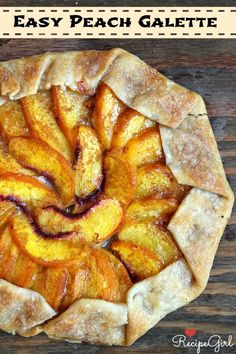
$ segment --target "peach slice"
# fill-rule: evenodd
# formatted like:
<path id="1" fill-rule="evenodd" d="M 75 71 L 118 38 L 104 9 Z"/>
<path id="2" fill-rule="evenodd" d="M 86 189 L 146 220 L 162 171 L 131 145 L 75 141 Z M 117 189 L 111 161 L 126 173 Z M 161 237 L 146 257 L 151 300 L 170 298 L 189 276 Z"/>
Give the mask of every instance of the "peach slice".
<path id="1" fill-rule="evenodd" d="M 117 297 L 119 293 L 119 284 L 118 279 L 114 270 L 112 266 L 109 261 L 109 257 L 106 251 L 102 250 L 93 250 L 91 256 L 87 265 L 89 270 L 88 273 L 88 277 L 86 283 L 86 297 L 91 298 L 99 298 L 108 301 L 114 302 Z"/>
<path id="2" fill-rule="evenodd" d="M 111 253 L 107 251 L 103 250 L 99 250 L 105 252 L 109 260 L 109 262 L 112 266 L 115 272 L 118 279 L 119 285 L 119 291 L 116 296 L 115 299 L 116 302 L 125 302 L 126 298 L 127 291 L 129 290 L 132 285 L 132 282 L 128 273 L 125 267 L 122 262 Z"/>
<path id="3" fill-rule="evenodd" d="M 86 281 L 88 276 L 88 271 L 85 265 L 83 264 L 68 269 L 68 280 L 66 293 L 61 304 L 60 309 L 64 310 L 70 306 L 75 300 L 85 296 Z"/>
<path id="4" fill-rule="evenodd" d="M 146 248 L 135 244 L 129 241 L 114 241 L 111 245 L 111 249 L 121 260 L 125 265 L 128 270 L 136 277 L 141 280 L 147 278 L 156 274 L 161 270 L 163 266 L 161 261 L 160 261 L 155 253 L 151 251 Z"/>
<path id="5" fill-rule="evenodd" d="M 106 84 L 102 83 L 98 88 L 97 91 L 94 110 L 93 115 L 93 126 L 101 142 L 103 147 L 105 150 L 110 148 L 113 131 L 115 125 L 117 121 L 119 116 L 125 109 L 125 105 L 115 96 L 113 92 Z"/>
<path id="6" fill-rule="evenodd" d="M 38 272 L 40 268 L 40 266 L 33 261 L 28 257 L 21 253 L 20 252 L 15 263 L 13 269 L 11 276 L 9 280 L 16 285 L 22 287 L 27 288 L 31 288 L 34 282 Z"/>
<path id="7" fill-rule="evenodd" d="M 8 142 L 10 138 L 17 136 L 29 135 L 28 129 L 22 110 L 20 103 L 17 101 L 10 101 L 1 106 L 0 107 L 0 132 L 5 141 Z"/>
<path id="8" fill-rule="evenodd" d="M 0 180 L 0 197 L 6 200 L 17 202 L 20 204 L 25 204 L 31 208 L 37 207 L 45 207 L 50 205 L 54 205 L 61 206 L 61 202 L 59 198 L 53 190 L 48 187 L 44 184 L 32 177 L 10 173 L 1 175 Z"/>
<path id="9" fill-rule="evenodd" d="M 136 111 L 131 109 L 127 109 L 122 115 L 120 115 L 119 119 L 115 125 L 111 144 L 114 149 L 114 147 L 119 148 L 123 148 L 130 139 L 137 135 L 144 130 L 150 127 L 156 126 L 157 124 Z"/>
<path id="10" fill-rule="evenodd" d="M 53 148 L 62 154 L 67 160 L 72 161 L 74 157 L 72 151 L 68 142 L 63 134 L 59 128 L 54 117 L 52 106 L 52 101 L 49 93 L 45 92 L 39 92 L 37 94 L 25 97 L 21 99 L 22 106 L 25 118 L 29 128 L 30 133 L 33 137 L 41 139 L 45 141 Z"/>
<path id="11" fill-rule="evenodd" d="M 56 189 L 62 200 L 65 205 L 69 205 L 73 202 L 75 194 L 74 176 L 73 171 L 66 159 L 59 153 L 54 149 L 50 147 L 47 143 L 39 139 L 28 137 L 16 137 L 11 139 L 9 145 L 9 149 L 12 154 L 17 160 L 20 163 L 24 166 L 32 169 L 39 173 L 39 174 L 44 175 L 55 185 Z"/>
<path id="12" fill-rule="evenodd" d="M 9 152 L 9 151 L 5 143 L 0 139 L 0 174 L 2 174 L 14 171 L 14 173 L 16 173 L 28 175 L 35 175 L 35 173 L 34 172 L 30 170 L 25 168 L 19 164 Z"/>
<path id="13" fill-rule="evenodd" d="M 118 201 L 111 199 L 103 199 L 97 204 L 82 215 L 67 215 L 56 209 L 57 208 L 50 207 L 43 209 L 38 209 L 36 212 L 36 219 L 39 226 L 45 233 L 54 234 L 60 233 L 75 232 L 79 234 L 81 238 L 86 240 L 88 242 L 102 242 L 113 235 L 122 221 L 123 217 L 123 210 Z"/>
<path id="14" fill-rule="evenodd" d="M 40 267 L 29 258 L 23 254 L 19 252 L 19 250 L 12 238 L 11 235 L 10 225 L 8 225 L 2 233 L 0 237 L 0 278 L 7 280 L 18 286 L 26 288 L 30 288 L 32 285 Z"/>
<path id="15" fill-rule="evenodd" d="M 161 139 L 158 127 L 154 127 L 145 130 L 136 137 L 132 138 L 125 146 L 125 150 L 131 162 L 138 167 L 144 164 L 157 162 L 159 160 L 163 160 L 163 156 Z"/>
<path id="16" fill-rule="evenodd" d="M 118 235 L 119 240 L 132 242 L 134 244 L 147 249 L 151 252 L 155 253 L 161 263 L 165 266 L 179 258 L 181 254 L 171 235 L 168 231 L 161 228 L 151 223 L 134 222 L 125 224 L 121 230 Z"/>
<path id="17" fill-rule="evenodd" d="M 109 198 L 114 198 L 118 200 L 125 206 L 129 204 L 133 197 L 135 192 L 136 182 L 136 167 L 131 164 L 128 159 L 126 155 L 121 153 L 122 152 L 112 150 L 105 158 L 104 161 L 105 179 L 104 194 Z"/>
<path id="18" fill-rule="evenodd" d="M 64 310 L 66 308 L 77 299 L 83 297 L 98 298 L 114 302 L 124 302 L 128 290 L 132 285 L 129 275 L 123 264 L 113 255 L 109 252 L 103 249 L 93 250 L 87 259 L 86 264 L 82 264 L 74 269 L 70 270 L 70 276 L 66 295 L 61 306 Z"/>
<path id="19" fill-rule="evenodd" d="M 11 223 L 11 235 L 13 239 L 20 251 L 37 263 L 43 265 L 50 267 L 64 266 L 68 266 L 80 261 L 84 257 L 86 257 L 86 246 L 75 234 L 62 234 L 56 235 L 52 238 L 42 234 L 35 226 L 30 218 L 25 213 L 21 213 L 14 216 Z"/>
<path id="20" fill-rule="evenodd" d="M 157 163 L 155 164 L 147 164 L 142 166 L 138 168 L 137 178 L 137 182 L 136 197 L 141 198 L 149 196 L 152 194 L 157 194 L 161 196 L 180 197 L 183 193 L 183 191 L 170 170 L 167 166 Z"/>
<path id="21" fill-rule="evenodd" d="M 86 125 L 90 124 L 91 110 L 86 104 L 88 97 L 80 94 L 69 89 L 64 88 L 57 86 L 52 86 L 52 96 L 54 104 L 55 115 L 59 126 L 63 132 L 70 143 L 74 151 L 76 147 L 79 125 Z"/>
<path id="22" fill-rule="evenodd" d="M 78 151 L 78 158 L 76 163 L 74 167 L 75 175 L 75 179 L 76 195 L 80 198 L 84 198 L 94 192 L 94 190 L 98 189 L 101 184 L 103 178 L 102 169 L 102 153 L 100 145 L 95 133 L 90 127 L 80 126 L 78 134 L 78 143 L 77 147 Z"/>
<path id="23" fill-rule="evenodd" d="M 149 222 L 162 223 L 168 221 L 169 217 L 175 212 L 178 206 L 178 202 L 176 200 L 164 198 L 165 199 L 158 199 L 155 195 L 147 198 L 133 201 L 127 209 L 126 218 L 128 220 L 145 221 Z"/>
<path id="24" fill-rule="evenodd" d="M 32 290 L 36 291 L 42 295 L 46 300 L 49 304 L 51 306 L 56 310 L 59 308 L 66 293 L 67 288 L 68 276 L 68 270 L 65 268 L 43 268 L 41 272 L 39 273 L 35 282 L 32 287 Z"/>

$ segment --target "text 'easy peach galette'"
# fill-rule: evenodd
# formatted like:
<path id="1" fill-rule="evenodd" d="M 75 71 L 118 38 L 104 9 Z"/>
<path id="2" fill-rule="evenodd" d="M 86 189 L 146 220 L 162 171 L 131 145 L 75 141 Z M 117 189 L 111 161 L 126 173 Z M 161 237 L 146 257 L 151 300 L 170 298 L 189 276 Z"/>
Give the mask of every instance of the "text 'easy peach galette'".
<path id="1" fill-rule="evenodd" d="M 130 345 L 168 313 L 188 303 L 200 294 L 206 286 L 214 257 L 232 208 L 233 195 L 227 182 L 202 97 L 171 81 L 133 55 L 121 49 L 107 51 L 48 53 L 33 57 L 0 63 L 0 280 L 0 329 L 28 337 L 44 331 L 49 337 L 76 342 L 84 341 L 101 344 Z"/>

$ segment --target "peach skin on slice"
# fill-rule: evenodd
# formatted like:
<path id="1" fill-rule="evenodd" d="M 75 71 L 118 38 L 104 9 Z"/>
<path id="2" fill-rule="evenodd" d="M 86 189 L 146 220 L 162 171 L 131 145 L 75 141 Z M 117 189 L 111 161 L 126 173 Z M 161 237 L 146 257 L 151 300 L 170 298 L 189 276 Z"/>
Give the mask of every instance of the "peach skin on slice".
<path id="1" fill-rule="evenodd" d="M 68 266 L 77 262 L 87 255 L 87 249 L 85 243 L 80 238 L 73 234 L 62 234 L 54 235 L 54 237 L 49 237 L 38 230 L 31 220 L 25 213 L 21 212 L 12 218 L 11 227 L 11 235 L 13 239 L 20 251 L 37 263 L 49 267 Z"/>
<path id="2" fill-rule="evenodd" d="M 163 266 L 162 263 L 154 252 L 149 250 L 145 247 L 140 246 L 133 243 L 129 241 L 119 241 L 121 240 L 112 242 L 111 246 L 111 250 L 119 257 L 126 267 L 134 276 L 140 280 L 147 278 L 156 274 L 161 270 Z"/>
<path id="3" fill-rule="evenodd" d="M 62 154 L 65 158 L 71 162 L 74 158 L 72 150 L 68 142 L 63 134 L 59 128 L 54 117 L 51 98 L 50 93 L 46 92 L 39 92 L 37 94 L 25 97 L 21 99 L 22 107 L 27 124 L 29 128 L 30 133 L 33 137 L 41 139 L 45 141 L 53 148 Z"/>
<path id="4" fill-rule="evenodd" d="M 76 195 L 82 199 L 91 194 L 94 190 L 98 189 L 101 184 L 103 178 L 102 169 L 102 153 L 100 145 L 95 133 L 90 127 L 80 126 L 78 134 L 78 142 L 77 147 L 78 157 L 76 162 L 74 166 L 75 180 Z"/>
<path id="5" fill-rule="evenodd" d="M 130 139 L 137 135 L 144 130 L 150 127 L 156 126 L 157 124 L 136 111 L 131 109 L 126 109 L 120 116 L 114 128 L 114 129 L 111 146 L 114 148 L 114 147 L 119 148 L 123 148 Z"/>
<path id="6" fill-rule="evenodd" d="M 8 142 L 10 138 L 17 136 L 29 135 L 28 129 L 22 110 L 20 103 L 17 101 L 10 101 L 1 106 L 0 107 L 0 132 L 5 141 Z"/>
<path id="7" fill-rule="evenodd" d="M 183 194 L 183 190 L 176 180 L 169 168 L 165 165 L 158 163 L 154 164 L 147 164 L 142 166 L 138 168 L 137 176 L 137 180 L 136 197 L 141 198 L 149 196 L 152 194 L 157 194 L 163 197 L 168 196 L 166 197 L 171 197 L 175 198 L 179 197 Z"/>
<path id="8" fill-rule="evenodd" d="M 14 173 L 16 173 L 28 175 L 34 175 L 36 174 L 32 171 L 21 166 L 10 153 L 6 145 L 0 137 L 0 175 L 6 173 L 14 171 Z"/>
<path id="9" fill-rule="evenodd" d="M 53 234 L 71 232 L 75 232 L 79 234 L 81 238 L 89 242 L 102 242 L 112 236 L 117 230 L 123 218 L 123 210 L 118 201 L 111 199 L 102 199 L 101 201 L 85 213 L 81 215 L 64 214 L 59 210 L 53 207 L 50 207 L 36 210 L 36 221 L 40 228 L 46 233 Z"/>
<path id="10" fill-rule="evenodd" d="M 128 159 L 126 155 L 118 151 L 113 150 L 105 157 L 104 161 L 105 181 L 104 192 L 105 196 L 109 198 L 114 198 L 116 199 L 125 206 L 129 204 L 133 197 L 135 192 L 136 182 L 136 167 L 131 164 Z"/>
<path id="11" fill-rule="evenodd" d="M 87 125 L 90 123 L 91 113 L 91 109 L 86 105 L 87 97 L 80 94 L 69 89 L 64 88 L 57 86 L 52 86 L 52 95 L 54 106 L 54 110 L 57 121 L 60 128 L 70 143 L 73 150 L 76 148 L 76 145 L 78 133 L 78 129 L 80 125 Z"/>
<path id="12" fill-rule="evenodd" d="M 126 145 L 124 150 L 127 154 L 131 162 L 138 167 L 144 164 L 157 162 L 159 160 L 163 160 L 163 156 L 161 139 L 158 127 L 154 127 L 145 130 L 136 137 L 132 138 Z"/>
<path id="13" fill-rule="evenodd" d="M 156 196 L 152 196 L 144 199 L 135 200 L 128 206 L 126 214 L 126 220 L 145 221 L 149 222 L 162 223 L 167 221 L 176 210 L 179 204 L 176 200 L 164 198 L 159 200 Z"/>
<path id="14" fill-rule="evenodd" d="M 74 176 L 73 171 L 66 159 L 59 153 L 55 149 L 51 148 L 48 144 L 40 139 L 33 138 L 29 137 L 15 137 L 10 140 L 9 146 L 9 150 L 19 163 L 26 167 L 34 170 L 40 174 L 46 176 L 54 185 L 63 202 L 66 206 L 71 204 L 74 199 L 75 193 Z"/>
<path id="15" fill-rule="evenodd" d="M 61 206 L 61 202 L 59 198 L 55 192 L 44 184 L 35 179 L 35 178 L 18 174 L 8 173 L 0 176 L 0 198 L 7 200 L 16 202 L 20 204 L 26 204 L 29 208 L 40 207 L 45 207 L 50 205 L 54 205 Z"/>
<path id="16" fill-rule="evenodd" d="M 113 131 L 115 125 L 117 121 L 119 116 L 125 109 L 125 105 L 116 97 L 111 89 L 104 83 L 103 83 L 98 87 L 97 91 L 94 109 L 93 116 L 93 126 L 102 144 L 103 149 L 105 150 L 110 148 Z"/>
<path id="17" fill-rule="evenodd" d="M 155 253 L 162 264 L 165 266 L 171 263 L 179 258 L 181 254 L 178 248 L 171 235 L 168 231 L 161 228 L 154 224 L 150 223 L 133 222 L 125 224 L 121 230 L 118 235 L 119 240 L 131 242 L 150 251 Z"/>
<path id="18" fill-rule="evenodd" d="M 52 268 L 44 267 L 38 275 L 32 287 L 32 290 L 36 291 L 42 295 L 46 300 L 49 304 L 51 306 L 56 310 L 59 308 L 66 293 L 67 288 L 68 276 L 68 269 L 59 267 L 60 268 Z"/>

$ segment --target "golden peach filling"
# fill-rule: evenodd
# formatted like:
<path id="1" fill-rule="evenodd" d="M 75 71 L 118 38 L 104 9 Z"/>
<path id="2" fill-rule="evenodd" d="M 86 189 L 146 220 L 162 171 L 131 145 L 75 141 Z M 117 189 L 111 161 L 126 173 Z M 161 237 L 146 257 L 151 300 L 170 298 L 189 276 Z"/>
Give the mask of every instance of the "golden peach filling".
<path id="1" fill-rule="evenodd" d="M 169 220 L 188 191 L 188 187 L 179 185 L 165 162 L 158 124 L 126 106 L 117 98 L 109 87 L 102 83 L 98 88 L 95 97 L 89 97 L 62 87 L 54 87 L 48 92 L 40 92 L 17 101 L 9 102 L 0 107 L 0 277 L 22 287 L 32 289 L 42 294 L 51 306 L 62 311 L 79 298 L 96 298 L 114 302 L 124 302 L 128 290 L 133 283 L 156 274 L 180 257 L 181 253 L 167 227 Z"/>

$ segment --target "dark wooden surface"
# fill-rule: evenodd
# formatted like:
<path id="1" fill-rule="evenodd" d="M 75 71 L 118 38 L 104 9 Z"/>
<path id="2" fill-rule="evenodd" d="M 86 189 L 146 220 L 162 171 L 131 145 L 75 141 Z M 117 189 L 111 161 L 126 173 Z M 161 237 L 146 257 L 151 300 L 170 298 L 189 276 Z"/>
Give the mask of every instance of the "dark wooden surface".
<path id="1" fill-rule="evenodd" d="M 36 54 L 44 51 L 63 50 L 103 49 L 115 47 L 121 47 L 130 51 L 139 56 L 149 64 L 177 82 L 200 93 L 205 99 L 212 124 L 230 184 L 236 192 L 236 40 L 91 40 L 44 40 L 18 40 L 0 40 L 0 60 L 6 60 L 26 55 Z M 108 347 L 100 347 L 84 344 L 80 345 L 50 340 L 44 334 L 29 339 L 25 339 L 18 336 L 14 337 L 5 333 L 0 332 L 0 353 L 38 354 L 61 353 L 114 353 L 160 353 L 164 354 L 181 353 L 196 353 L 196 349 L 174 348 L 171 340 L 174 335 L 183 333 L 184 329 L 191 327 L 196 328 L 197 332 L 194 338 L 200 340 L 206 340 L 213 334 L 218 334 L 225 338 L 232 333 L 236 345 L 236 208 L 234 208 L 233 214 L 224 234 L 217 253 L 207 288 L 201 296 L 190 304 L 169 315 L 130 348 Z M 167 1 L 163 2 L 159 1 L 128 1 L 130 2 L 120 1 L 119 5 L 131 5 L 136 6 L 193 5 L 192 1 Z M 195 1 L 194 5 L 215 5 L 236 6 L 235 1 L 209 1 Z M 62 5 L 62 1 L 46 1 L 38 0 L 37 5 Z M 105 1 L 78 1 L 82 5 L 103 5 Z M 15 1 L 7 0 L 0 2 L 2 6 L 9 6 L 20 5 Z M 236 353 L 236 346 L 232 348 L 222 349 L 221 354 Z M 26 0 L 19 3 L 24 6 L 36 4 L 36 2 Z M 205 354 L 213 353 L 213 349 L 205 348 L 200 351 Z M 64 5 L 73 6 L 75 1 L 64 1 Z M 105 5 L 111 5 L 115 2 L 107 1 Z"/>

